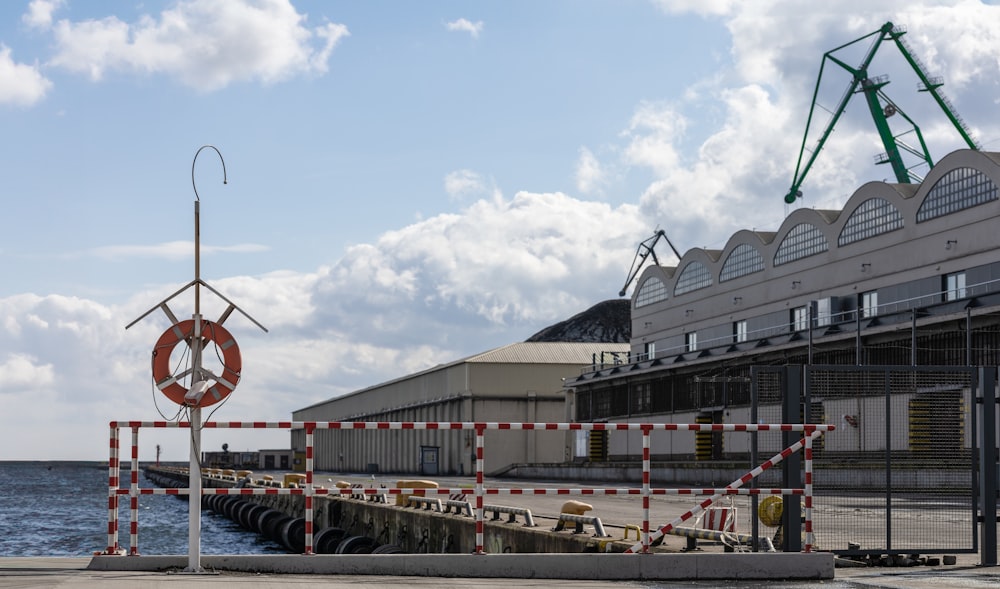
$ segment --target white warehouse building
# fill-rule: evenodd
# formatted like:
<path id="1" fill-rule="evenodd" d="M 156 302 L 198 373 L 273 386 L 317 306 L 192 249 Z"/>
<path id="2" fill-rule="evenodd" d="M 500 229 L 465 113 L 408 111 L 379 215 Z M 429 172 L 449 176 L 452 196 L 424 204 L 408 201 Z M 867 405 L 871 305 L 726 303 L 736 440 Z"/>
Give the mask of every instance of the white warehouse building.
<path id="1" fill-rule="evenodd" d="M 563 382 L 580 376 L 581 370 L 602 362 L 602 352 L 608 362 L 613 354 L 628 355 L 629 344 L 595 343 L 532 342 L 511 344 L 318 403 L 292 412 L 294 421 L 463 422 L 571 422 Z M 317 429 L 314 435 L 314 469 L 346 473 L 390 473 L 432 475 L 459 475 L 475 473 L 475 431 L 469 430 L 353 430 Z M 485 431 L 484 472 L 497 473 L 515 464 L 563 462 L 570 457 L 575 437 L 564 431 Z M 299 468 L 304 467 L 305 431 L 296 429 L 291 437 Z"/>

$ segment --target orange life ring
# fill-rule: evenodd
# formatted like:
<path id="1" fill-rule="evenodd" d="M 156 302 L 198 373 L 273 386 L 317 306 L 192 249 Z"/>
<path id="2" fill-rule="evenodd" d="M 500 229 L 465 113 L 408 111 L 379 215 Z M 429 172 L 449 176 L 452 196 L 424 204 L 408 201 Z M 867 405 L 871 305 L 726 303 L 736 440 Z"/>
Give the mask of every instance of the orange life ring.
<path id="1" fill-rule="evenodd" d="M 222 352 L 223 374 L 217 375 L 205 370 L 205 375 L 211 377 L 210 385 L 197 404 L 185 398 L 188 390 L 177 381 L 190 373 L 190 370 L 178 375 L 172 375 L 170 364 L 171 353 L 179 342 L 184 341 L 189 345 L 194 336 L 194 320 L 184 320 L 168 328 L 159 338 L 152 353 L 152 373 L 155 384 L 169 399 L 178 404 L 195 407 L 207 407 L 223 400 L 234 390 L 241 377 L 242 361 L 238 344 L 231 334 L 220 324 L 205 320 L 201 321 L 202 349 L 206 351 L 208 343 L 213 342 Z"/>

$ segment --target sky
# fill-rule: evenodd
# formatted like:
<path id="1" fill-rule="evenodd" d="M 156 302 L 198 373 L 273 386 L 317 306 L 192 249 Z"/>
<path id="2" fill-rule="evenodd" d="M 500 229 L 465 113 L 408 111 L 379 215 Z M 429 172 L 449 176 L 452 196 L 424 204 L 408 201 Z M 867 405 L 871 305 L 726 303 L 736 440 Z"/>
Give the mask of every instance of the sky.
<path id="1" fill-rule="evenodd" d="M 906 39 L 932 75 L 943 76 L 945 91 L 984 149 L 1000 152 L 1000 6 L 978 1 L 849 0 L 833 3 L 775 0 L 571 0 L 439 1 L 201 0 L 86 2 L 78 0 L 0 2 L 0 195 L 4 221 L 0 239 L 0 460 L 107 460 L 109 421 L 175 418 L 180 410 L 152 385 L 150 351 L 170 322 L 160 310 L 130 324 L 194 279 L 195 201 L 199 211 L 201 278 L 241 308 L 224 322 L 243 352 L 242 381 L 225 402 L 204 412 L 214 420 L 289 420 L 292 411 L 375 384 L 518 341 L 601 301 L 618 297 L 638 244 L 662 228 L 681 253 L 693 247 L 721 248 L 738 229 L 775 230 L 795 206 L 838 209 L 863 182 L 892 180 L 890 168 L 872 164 L 881 144 L 862 99 L 853 100 L 802 185 L 803 198 L 790 207 L 784 203 L 798 160 L 815 89 L 820 129 L 851 79 L 828 63 L 817 86 L 824 53 L 876 31 L 887 21 L 907 27 Z M 965 146 L 894 47 L 884 46 L 869 73 L 891 76 L 886 92 L 919 126 L 934 159 Z M 289 447 L 284 431 L 205 431 L 204 450 Z M 182 430 L 141 430 L 139 459 L 187 460 L 189 441 Z M 176 317 L 188 319 L 195 310 L 191 288 L 168 302 Z M 203 290 L 200 308 L 206 319 L 218 319 L 225 304 Z M 867 40 L 836 53 L 847 63 L 860 63 Z M 666 247 L 657 253 L 667 265 L 677 261 Z"/>

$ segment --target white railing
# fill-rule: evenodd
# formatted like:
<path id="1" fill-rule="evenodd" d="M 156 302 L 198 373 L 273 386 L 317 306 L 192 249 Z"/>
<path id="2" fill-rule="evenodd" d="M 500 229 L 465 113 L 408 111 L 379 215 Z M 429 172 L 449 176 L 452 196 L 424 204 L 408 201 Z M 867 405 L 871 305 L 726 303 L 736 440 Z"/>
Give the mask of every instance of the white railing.
<path id="1" fill-rule="evenodd" d="M 805 552 L 811 552 L 813 544 L 812 514 L 813 464 L 812 446 L 814 437 L 835 429 L 835 425 L 817 424 L 685 424 L 663 423 L 512 423 L 490 422 L 371 422 L 254 421 L 250 422 L 205 422 L 203 428 L 261 428 L 304 429 L 306 433 L 305 486 L 296 488 L 246 487 L 201 489 L 202 494 L 261 495 L 304 495 L 305 554 L 313 554 L 313 498 L 324 495 L 372 495 L 379 494 L 425 496 L 461 494 L 473 496 L 475 506 L 476 554 L 484 554 L 484 498 L 489 495 L 603 495 L 640 496 L 642 500 L 641 540 L 626 551 L 648 553 L 650 544 L 702 512 L 726 495 L 796 495 L 804 497 Z M 359 430 L 471 430 L 476 431 L 476 465 L 475 486 L 470 488 L 347 488 L 327 489 L 313 485 L 313 436 L 316 429 Z M 485 430 L 519 431 L 642 431 L 642 488 L 486 488 L 484 482 Z M 653 431 L 768 432 L 802 432 L 802 438 L 725 487 L 717 488 L 655 488 L 651 487 L 650 438 Z M 105 555 L 118 555 L 127 553 L 118 544 L 119 522 L 119 497 L 128 495 L 130 503 L 130 555 L 138 555 L 138 496 L 152 494 L 187 495 L 191 488 L 139 488 L 138 433 L 140 428 L 190 428 L 190 422 L 146 421 L 111 421 L 110 428 L 108 498 L 108 543 Z M 804 451 L 804 488 L 742 488 L 745 484 L 798 451 Z M 672 495 L 710 496 L 692 509 L 650 533 L 649 509 L 651 496 Z M 131 479 L 128 489 L 120 489 L 120 465 L 119 454 L 121 429 L 131 429 Z"/>

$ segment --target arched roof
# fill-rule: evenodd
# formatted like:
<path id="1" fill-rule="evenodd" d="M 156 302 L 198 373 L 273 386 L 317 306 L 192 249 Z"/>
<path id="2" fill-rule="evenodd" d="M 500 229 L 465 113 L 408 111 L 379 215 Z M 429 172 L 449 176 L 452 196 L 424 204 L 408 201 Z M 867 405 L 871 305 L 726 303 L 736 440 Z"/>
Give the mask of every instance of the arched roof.
<path id="1" fill-rule="evenodd" d="M 671 296 L 685 296 L 692 292 L 730 281 L 755 280 L 757 253 L 764 262 L 764 272 L 776 266 L 775 256 L 783 246 L 792 247 L 786 241 L 794 231 L 799 239 L 806 233 L 813 246 L 797 245 L 802 249 L 787 259 L 782 259 L 777 265 L 801 263 L 814 255 L 843 247 L 862 248 L 869 238 L 916 224 L 918 210 L 938 183 L 948 179 L 949 172 L 954 177 L 959 169 L 970 169 L 974 177 L 985 177 L 992 186 L 1000 186 L 1000 153 L 960 150 L 943 157 L 930 171 L 921 184 L 893 184 L 882 182 L 868 182 L 857 189 L 849 198 L 841 210 L 796 209 L 787 216 L 776 231 L 768 232 L 744 229 L 733 233 L 722 250 L 693 248 L 685 252 L 676 267 L 649 266 L 645 269 L 637 283 L 641 285 L 648 276 L 658 276 Z M 690 280 L 684 273 L 695 262 L 705 267 L 711 284 L 694 289 L 681 288 L 681 292 L 675 295 L 679 279 Z M 734 254 L 741 257 L 742 270 L 734 273 L 727 271 L 727 278 L 722 281 L 722 273 L 727 263 L 736 264 Z M 841 241 L 846 226 L 851 237 Z M 819 235 L 824 240 L 826 251 L 819 244 Z M 1000 190 L 996 202 L 992 206 L 1000 206 Z M 866 213 L 873 218 L 863 218 Z"/>

